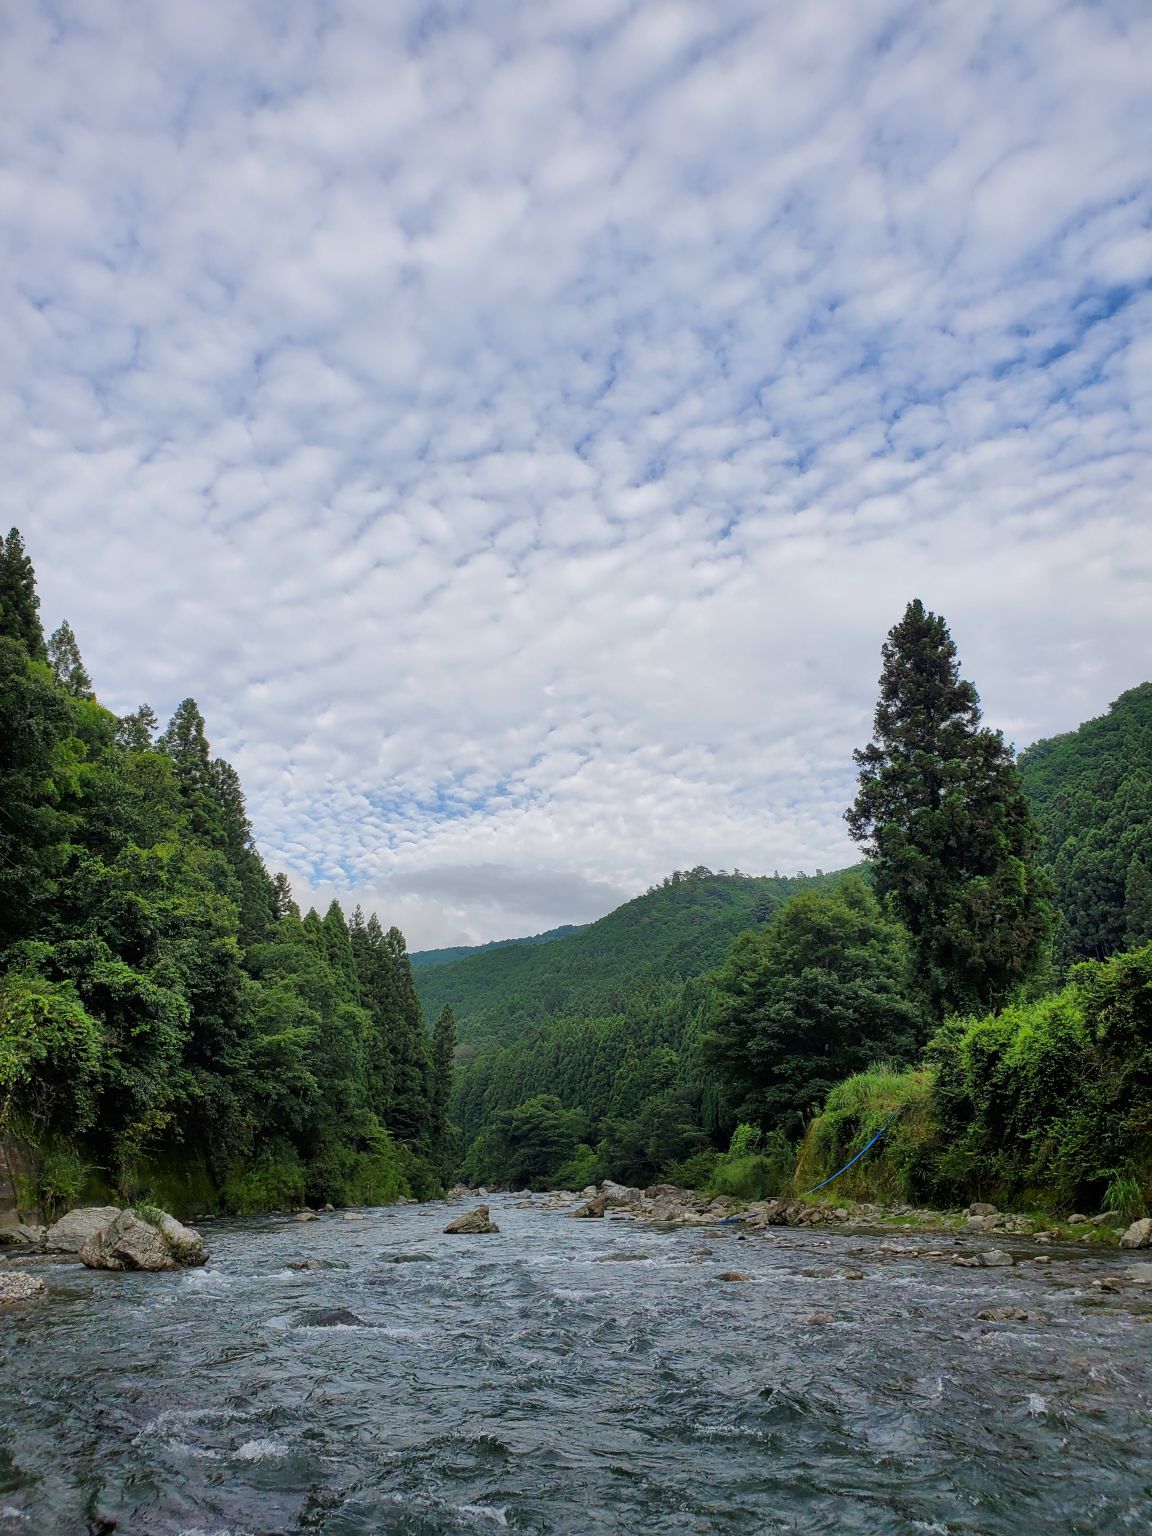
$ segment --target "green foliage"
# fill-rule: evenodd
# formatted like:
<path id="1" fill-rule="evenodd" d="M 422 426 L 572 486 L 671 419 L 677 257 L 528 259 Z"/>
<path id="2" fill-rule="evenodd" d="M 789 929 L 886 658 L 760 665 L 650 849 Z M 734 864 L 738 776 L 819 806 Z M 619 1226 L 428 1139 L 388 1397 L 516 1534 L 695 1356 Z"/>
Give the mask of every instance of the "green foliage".
<path id="1" fill-rule="evenodd" d="M 1128 1173 L 1117 1173 L 1112 1176 L 1104 1191 L 1101 1204 L 1105 1210 L 1116 1212 L 1130 1223 L 1148 1216 L 1148 1204 L 1144 1185 L 1138 1176 Z"/>
<path id="2" fill-rule="evenodd" d="M 557 1183 L 560 1170 L 575 1158 L 587 1132 L 587 1119 L 580 1111 L 566 1109 L 555 1095 L 541 1094 L 499 1115 L 473 1143 L 464 1167 L 470 1176 L 480 1182 L 503 1182 L 515 1187 L 553 1188 Z"/>
<path id="3" fill-rule="evenodd" d="M 593 1147 L 587 1144 L 581 1144 L 576 1149 L 575 1154 L 556 1169 L 555 1186 L 560 1189 L 580 1191 L 589 1185 L 598 1184 L 604 1176 L 599 1156 Z"/>
<path id="4" fill-rule="evenodd" d="M 74 635 L 65 623 L 44 646 L 32 567 L 15 532 L 0 545 L 0 1127 L 18 1118 L 42 1148 L 47 1181 L 40 1196 L 55 1208 L 106 1177 L 118 1197 L 183 1208 L 246 1210 L 308 1198 L 366 1202 L 437 1190 L 452 1150 L 447 1110 L 452 1068 L 450 1014 L 430 1050 L 402 934 L 358 913 L 351 930 L 338 906 L 301 917 L 284 878 L 272 879 L 254 846 L 240 782 L 230 764 L 212 756 L 202 713 L 186 698 L 161 736 L 148 706 L 118 720 L 94 699 Z"/>
<path id="5" fill-rule="evenodd" d="M 730 1140 L 727 1155 L 729 1159 L 735 1160 L 759 1153 L 763 1139 L 763 1132 L 758 1124 L 741 1121 L 734 1129 Z"/>
<path id="6" fill-rule="evenodd" d="M 794 1178 L 794 1193 L 804 1194 L 835 1175 L 883 1129 L 883 1140 L 828 1188 L 833 1200 L 871 1200 L 905 1203 L 935 1198 L 939 1190 L 937 1162 L 941 1139 L 933 1101 L 934 1075 L 921 1067 L 901 1069 L 890 1063 L 879 1063 L 846 1079 L 829 1093 L 822 1113 L 809 1123 L 799 1151 Z"/>
<path id="7" fill-rule="evenodd" d="M 703 1190 L 712 1186 L 713 1176 L 723 1156 L 716 1148 L 708 1147 L 684 1160 L 670 1164 L 663 1172 L 664 1181 L 686 1188 Z"/>
<path id="8" fill-rule="evenodd" d="M 829 1094 L 823 1114 L 808 1126 L 797 1171 L 796 1189 L 810 1188 L 849 1160 L 884 1125 L 890 1125 L 882 1142 L 832 1187 L 843 1198 L 960 1202 L 982 1197 L 1007 1206 L 1042 1203 L 1054 1209 L 1099 1209 L 1115 1197 L 1134 1209 L 1152 1187 L 1152 947 L 1075 967 L 1069 983 L 1058 993 L 993 1014 L 948 1021 L 929 1042 L 929 1067 L 898 1072 L 886 1066 L 855 1076 Z"/>
<path id="9" fill-rule="evenodd" d="M 1073 732 L 1036 743 L 1021 755 L 1018 768 L 1041 830 L 1043 861 L 1054 886 L 1060 914 L 1056 935 L 1057 961 L 1064 966 L 1081 959 L 1098 959 L 1152 941 L 1152 683 L 1145 683 L 1121 695 L 1103 717 L 1088 722 Z"/>
<path id="10" fill-rule="evenodd" d="M 36 1201 L 47 1221 L 52 1222 L 79 1201 L 89 1177 L 89 1167 L 72 1144 L 55 1140 L 43 1150 L 39 1162 L 39 1175 Z"/>
<path id="11" fill-rule="evenodd" d="M 999 1006 L 1044 968 L 1052 919 L 1046 882 L 1035 864 L 1039 839 L 1010 750 L 999 733 L 982 727 L 976 688 L 960 677 L 955 647 L 944 620 L 915 600 L 885 641 L 873 741 L 854 755 L 860 770 L 859 794 L 846 816 L 851 833 L 873 862 L 876 889 L 908 928 L 918 985 L 939 1019 L 949 1012 Z"/>
<path id="12" fill-rule="evenodd" d="M 725 1077 L 737 1096 L 741 1116 L 757 1124 L 798 1131 L 804 1110 L 819 1105 L 838 1079 L 862 1067 L 880 1052 L 910 1060 L 922 1030 L 920 1010 L 912 999 L 903 931 L 883 915 L 867 884 L 857 875 L 846 876 L 832 891 L 804 892 L 786 903 L 769 925 L 740 936 L 715 979 L 717 993 L 710 1029 L 703 1041 L 704 1060 Z"/>

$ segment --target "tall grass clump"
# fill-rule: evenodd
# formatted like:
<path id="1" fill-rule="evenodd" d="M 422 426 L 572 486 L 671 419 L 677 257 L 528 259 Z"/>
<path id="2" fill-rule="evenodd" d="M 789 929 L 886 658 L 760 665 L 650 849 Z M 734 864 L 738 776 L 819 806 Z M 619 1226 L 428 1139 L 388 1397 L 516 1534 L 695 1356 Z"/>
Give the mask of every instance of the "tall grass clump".
<path id="1" fill-rule="evenodd" d="M 823 1112 L 810 1123 L 800 1147 L 793 1183 L 794 1193 L 802 1195 L 832 1176 L 884 1128 L 883 1140 L 830 1187 L 838 1199 L 907 1203 L 932 1197 L 936 1185 L 935 1162 L 939 1138 L 933 1111 L 934 1074 L 927 1068 L 900 1069 L 888 1063 L 880 1063 L 839 1083 L 828 1095 Z"/>

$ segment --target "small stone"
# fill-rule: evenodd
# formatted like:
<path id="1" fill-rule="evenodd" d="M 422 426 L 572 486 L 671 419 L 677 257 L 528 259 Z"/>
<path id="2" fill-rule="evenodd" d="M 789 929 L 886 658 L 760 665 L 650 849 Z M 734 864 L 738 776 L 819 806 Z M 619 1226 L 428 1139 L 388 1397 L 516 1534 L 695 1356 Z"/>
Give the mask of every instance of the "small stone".
<path id="1" fill-rule="evenodd" d="M 1050 1265 L 1052 1261 L 1050 1256 L 1044 1255 L 1034 1256 L 1031 1262 L 1036 1265 Z"/>
<path id="2" fill-rule="evenodd" d="M 1087 1223 L 1089 1218 L 1086 1215 L 1077 1213 L 1068 1216 L 1068 1225 L 1077 1225 Z"/>
<path id="3" fill-rule="evenodd" d="M 361 1221 L 365 1219 L 363 1214 L 358 1212 L 345 1212 L 343 1215 L 343 1221 Z"/>
<path id="4" fill-rule="evenodd" d="M 357 1315 L 343 1308 L 309 1308 L 301 1311 L 296 1318 L 297 1326 L 318 1328 L 351 1326 L 358 1327 L 368 1326 Z"/>
<path id="5" fill-rule="evenodd" d="M 849 1271 L 844 1274 L 843 1278 L 848 1281 L 861 1281 L 866 1277 L 862 1271 Z"/>
<path id="6" fill-rule="evenodd" d="M 294 1214 L 294 1220 L 298 1222 L 310 1222 L 318 1219 L 317 1214 L 310 1210 L 302 1210 Z"/>
<path id="7" fill-rule="evenodd" d="M 1115 1279 L 1109 1278 L 1093 1280 L 1093 1287 L 1100 1291 L 1111 1294 L 1120 1294 L 1121 1290 L 1121 1286 Z"/>
<path id="8" fill-rule="evenodd" d="M 1027 1321 L 1029 1314 L 1025 1310 L 1015 1307 L 1006 1306 L 986 1309 L 976 1314 L 979 1321 Z"/>
<path id="9" fill-rule="evenodd" d="M 749 1280 L 749 1276 L 744 1273 L 736 1271 L 725 1271 L 719 1273 L 716 1278 L 720 1281 L 727 1282 L 745 1282 Z"/>
<path id="10" fill-rule="evenodd" d="M 424 1262 L 434 1262 L 432 1255 L 420 1252 L 395 1255 L 390 1261 L 395 1264 L 400 1264 Z"/>
<path id="11" fill-rule="evenodd" d="M 971 1217 L 983 1217 L 994 1216 L 998 1214 L 998 1208 L 990 1203 L 984 1202 L 973 1202 L 967 1209 L 967 1215 Z"/>
<path id="12" fill-rule="evenodd" d="M 808 1325 L 833 1325 L 836 1321 L 834 1316 L 826 1312 L 815 1312 L 806 1319 Z"/>

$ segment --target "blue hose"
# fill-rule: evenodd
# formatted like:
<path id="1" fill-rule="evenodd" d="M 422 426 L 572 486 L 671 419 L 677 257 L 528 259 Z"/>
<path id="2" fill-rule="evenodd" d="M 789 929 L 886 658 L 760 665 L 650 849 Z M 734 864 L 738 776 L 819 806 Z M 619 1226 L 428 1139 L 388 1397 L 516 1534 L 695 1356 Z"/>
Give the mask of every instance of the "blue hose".
<path id="1" fill-rule="evenodd" d="M 806 1192 L 806 1195 L 810 1195 L 825 1187 L 843 1174 L 878 1142 L 893 1122 L 889 1120 L 881 1129 L 854 1157 L 834 1174 Z"/>

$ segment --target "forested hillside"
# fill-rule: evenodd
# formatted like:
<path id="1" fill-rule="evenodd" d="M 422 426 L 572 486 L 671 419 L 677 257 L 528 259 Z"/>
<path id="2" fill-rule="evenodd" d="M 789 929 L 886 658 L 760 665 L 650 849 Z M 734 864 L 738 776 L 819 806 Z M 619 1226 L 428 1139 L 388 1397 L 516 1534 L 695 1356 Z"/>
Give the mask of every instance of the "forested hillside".
<path id="1" fill-rule="evenodd" d="M 1056 959 L 1062 964 L 1081 959 L 1100 959 L 1152 939 L 1152 683 L 1145 683 L 1122 694 L 1104 716 L 1085 723 L 1075 731 L 1036 743 L 1020 756 L 1019 770 L 1042 835 L 1042 861 L 1053 883 L 1060 915 L 1056 935 Z"/>
<path id="2" fill-rule="evenodd" d="M 516 944 L 531 946 L 550 943 L 577 931 L 583 925 L 567 924 L 534 935 L 517 938 L 494 940 L 478 945 L 457 946 L 412 952 L 410 960 L 414 970 L 446 964 L 494 949 Z"/>
<path id="3" fill-rule="evenodd" d="M 617 1176 L 643 1180 L 705 1148 L 730 1117 L 718 1084 L 701 1059 L 700 1042 L 712 990 L 701 978 L 721 962 L 738 933 L 767 921 L 795 895 L 830 891 L 840 874 L 757 877 L 698 869 L 672 874 L 659 886 L 573 934 L 541 948 L 510 946 L 416 974 L 426 1014 L 450 1004 L 459 1021 L 458 1086 L 454 1113 L 470 1153 L 465 1170 L 477 1179 L 564 1177 L 580 1181 L 596 1164 L 592 1146 L 603 1144 L 607 1165 Z"/>
<path id="4" fill-rule="evenodd" d="M 246 1209 L 299 1200 L 377 1200 L 434 1189 L 445 1171 L 450 1050 L 430 1051 L 403 937 L 357 911 L 349 925 L 338 905 L 302 916 L 283 877 L 271 878 L 254 846 L 239 779 L 228 763 L 212 755 L 199 709 L 186 698 L 163 733 L 147 705 L 120 719 L 97 701 L 74 635 L 66 623 L 45 641 L 31 564 L 15 529 L 0 545 L 0 1138 L 30 1155 L 13 1160 L 33 1170 L 21 1203 L 57 1208 L 87 1194 L 150 1198 L 179 1210 Z"/>
<path id="5" fill-rule="evenodd" d="M 580 1016 L 608 1014 L 621 1010 L 652 991 L 705 972 L 722 959 L 734 935 L 754 923 L 763 921 L 795 892 L 832 883 L 836 875 L 754 877 L 738 873 L 719 874 L 700 868 L 672 874 L 660 885 L 591 924 L 543 947 L 515 944 L 479 951 L 447 965 L 421 968 L 415 981 L 427 1017 L 435 1016 L 446 1003 L 454 1008 L 462 1042 L 469 1046 L 517 1040 L 527 1025 L 555 1015 Z"/>

